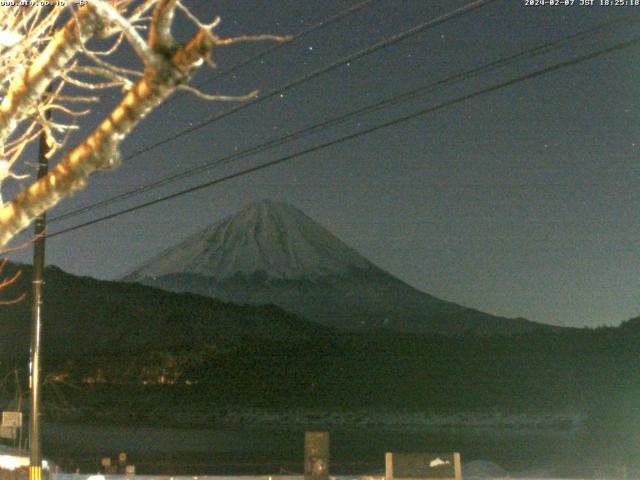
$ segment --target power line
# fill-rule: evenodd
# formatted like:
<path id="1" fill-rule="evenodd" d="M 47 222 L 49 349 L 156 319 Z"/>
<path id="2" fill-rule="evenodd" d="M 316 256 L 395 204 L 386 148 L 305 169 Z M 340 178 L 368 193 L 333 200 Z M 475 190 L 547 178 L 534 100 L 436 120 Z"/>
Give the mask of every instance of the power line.
<path id="1" fill-rule="evenodd" d="M 397 43 L 409 37 L 417 35 L 425 30 L 436 26 L 482 7 L 498 0 L 475 0 L 462 7 L 457 8 L 428 21 L 418 25 L 372 45 L 327 66 L 323 67 L 271 91 L 265 95 L 225 111 L 200 123 L 135 152 L 124 158 L 125 162 L 153 149 L 189 134 L 226 117 L 281 93 L 285 92 L 294 87 L 355 60 Z M 65 217 L 77 215 L 73 212 L 56 217 L 50 221 L 57 221 Z"/>
<path id="2" fill-rule="evenodd" d="M 378 0 L 365 0 L 352 6 L 293 35 L 283 42 L 276 43 L 269 47 L 260 51 L 254 55 L 247 58 L 193 85 L 196 87 L 201 87 L 206 84 L 227 76 L 232 73 L 249 64 L 261 59 L 278 50 L 315 31 L 328 26 L 372 4 Z M 164 103 L 168 103 L 188 94 L 185 92 L 178 92 Z"/>
<path id="3" fill-rule="evenodd" d="M 48 221 L 52 223 L 76 216 L 158 188 L 174 182 L 194 175 L 267 150 L 299 139 L 325 129 L 342 123 L 354 117 L 380 110 L 463 81 L 514 63 L 523 59 L 545 54 L 562 47 L 573 41 L 623 24 L 634 23 L 640 21 L 640 14 L 635 16 L 613 20 L 550 42 L 506 56 L 484 65 L 400 94 L 392 96 L 361 108 L 332 118 L 311 126 L 300 129 L 290 134 L 273 139 L 267 142 L 182 171 L 151 183 L 139 186 L 131 190 L 98 202 L 75 209 L 57 216 Z"/>
<path id="4" fill-rule="evenodd" d="M 189 128 L 183 130 L 160 141 L 154 143 L 127 156 L 123 160 L 131 160 L 131 159 L 198 130 L 217 121 L 285 92 L 299 85 L 354 61 L 400 42 L 406 39 L 419 34 L 426 30 L 463 15 L 489 4 L 498 0 L 475 0 L 462 7 L 457 8 L 431 20 L 418 25 L 372 45 L 353 54 L 347 56 L 335 62 L 296 79 L 280 87 L 275 88 L 251 101 L 246 102 L 222 112 Z"/>
<path id="5" fill-rule="evenodd" d="M 533 72 L 474 92 L 440 104 L 435 106 L 426 108 L 367 129 L 344 136 L 309 148 L 226 176 L 150 201 L 70 227 L 50 234 L 45 237 L 50 238 L 54 237 L 135 211 L 166 201 L 262 170 L 317 151 L 411 120 L 492 92 L 560 70 L 596 58 L 640 44 L 640 37 L 636 37 L 630 40 L 619 43 L 613 46 L 544 68 Z"/>

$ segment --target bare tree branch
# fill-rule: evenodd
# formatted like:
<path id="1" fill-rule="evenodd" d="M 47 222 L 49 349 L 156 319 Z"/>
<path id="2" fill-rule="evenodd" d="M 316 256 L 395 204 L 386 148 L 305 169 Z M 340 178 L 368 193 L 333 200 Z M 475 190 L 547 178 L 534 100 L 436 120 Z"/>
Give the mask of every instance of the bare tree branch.
<path id="1" fill-rule="evenodd" d="M 211 101 L 246 101 L 257 97 L 258 93 L 258 90 L 255 90 L 247 94 L 238 96 L 217 95 L 213 94 L 207 94 L 193 87 L 186 85 L 181 85 L 177 88 L 192 94 L 204 100 Z"/>
<path id="2" fill-rule="evenodd" d="M 89 176 L 97 170 L 111 168 L 117 165 L 119 155 L 117 151 L 121 141 L 147 114 L 181 84 L 187 81 L 195 69 L 202 61 L 202 57 L 208 54 L 215 41 L 209 32 L 201 30 L 185 45 L 177 50 L 170 61 L 165 61 L 161 69 L 148 68 L 145 74 L 126 95 L 117 107 L 84 142 L 69 152 L 49 174 L 31 185 L 0 210 L 0 246 L 4 244 L 39 215 L 54 205 L 62 198 L 85 186 Z"/>
<path id="3" fill-rule="evenodd" d="M 90 9 L 81 9 L 77 16 L 77 23 L 73 18 L 61 29 L 55 34 L 47 46 L 33 64 L 26 68 L 14 79 L 6 95 L 0 104 L 0 142 L 4 142 L 8 136 L 12 133 L 18 124 L 41 100 L 49 83 L 61 74 L 66 64 L 70 61 L 80 48 L 80 27 L 84 35 L 95 33 L 101 26 L 100 18 L 94 15 Z"/>
<path id="4" fill-rule="evenodd" d="M 12 276 L 5 279 L 0 280 L 0 290 L 12 285 L 19 279 L 22 273 L 22 270 L 17 270 Z M 18 297 L 8 300 L 0 300 L 0 305 L 8 305 L 18 303 L 26 297 L 26 293 L 21 293 Z M 0 261 L 0 275 L 9 261 L 6 258 Z"/>
<path id="5" fill-rule="evenodd" d="M 88 0 L 90 5 L 103 20 L 115 25 L 122 32 L 136 52 L 146 65 L 157 67 L 160 65 L 161 60 L 138 33 L 132 24 L 126 19 L 114 8 L 109 4 L 101 0 Z"/>
<path id="6" fill-rule="evenodd" d="M 104 118 L 97 128 L 67 152 L 48 174 L 29 185 L 5 205 L 0 196 L 0 248 L 42 213 L 86 185 L 90 176 L 97 171 L 118 166 L 120 161 L 119 145 L 147 114 L 177 89 L 184 89 L 204 100 L 241 101 L 255 97 L 257 91 L 241 96 L 209 95 L 187 86 L 195 70 L 209 59 L 212 48 L 244 41 L 287 41 L 289 37 L 269 35 L 243 36 L 221 39 L 211 31 L 219 22 L 219 18 L 208 24 L 202 23 L 177 0 L 145 0 L 130 13 L 131 0 L 89 0 L 89 6 L 76 10 L 68 9 L 70 17 L 49 39 L 48 33 L 59 17 L 60 9 L 53 15 L 26 13 L 22 16 L 0 11 L 0 74 L 7 65 L 23 66 L 8 82 L 0 79 L 0 88 L 6 87 L 0 107 L 0 188 L 3 180 L 18 177 L 11 169 L 28 144 L 37 138 L 36 133 L 44 132 L 52 155 L 64 146 L 71 131 L 80 128 L 75 123 L 76 117 L 88 113 L 67 107 L 68 103 L 95 103 L 101 97 L 62 93 L 67 85 L 98 93 L 102 88 L 121 87 L 125 94 L 112 112 Z M 144 68 L 142 72 L 119 66 L 103 59 L 117 49 L 124 37 L 142 61 Z M 180 45 L 170 32 L 177 7 L 197 26 L 197 32 L 187 43 Z M 104 51 L 93 51 L 86 44 L 93 37 L 105 37 L 118 35 L 114 43 Z M 154 11 L 148 24 L 148 33 L 146 41 L 139 32 L 143 27 L 139 25 L 152 7 Z M 47 117 L 46 113 L 54 110 L 63 113 L 54 121 Z M 54 92 L 46 92 L 47 85 L 56 80 Z M 8 32 L 4 48 L 2 41 L 3 28 Z M 24 47 L 23 38 L 29 38 L 28 47 Z"/>

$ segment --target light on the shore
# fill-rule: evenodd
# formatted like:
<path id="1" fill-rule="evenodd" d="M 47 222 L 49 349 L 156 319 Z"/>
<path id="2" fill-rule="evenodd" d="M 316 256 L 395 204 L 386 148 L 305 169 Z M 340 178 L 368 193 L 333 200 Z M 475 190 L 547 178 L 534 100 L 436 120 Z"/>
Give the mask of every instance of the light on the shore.
<path id="1" fill-rule="evenodd" d="M 0 469 L 10 470 L 14 470 L 21 467 L 27 467 L 29 464 L 29 458 L 25 456 L 25 457 L 20 456 L 8 455 L 0 455 Z"/>

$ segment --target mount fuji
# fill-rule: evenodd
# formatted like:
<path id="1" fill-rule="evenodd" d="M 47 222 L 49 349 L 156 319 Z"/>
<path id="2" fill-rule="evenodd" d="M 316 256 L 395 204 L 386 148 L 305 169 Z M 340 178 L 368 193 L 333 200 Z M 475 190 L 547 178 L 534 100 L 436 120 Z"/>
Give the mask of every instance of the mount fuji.
<path id="1" fill-rule="evenodd" d="M 190 292 L 242 304 L 273 304 L 318 323 L 346 330 L 389 330 L 399 332 L 429 334 L 452 334 L 472 332 L 484 335 L 513 334 L 554 327 L 521 319 L 512 319 L 495 316 L 439 299 L 412 287 L 378 267 L 341 241 L 323 227 L 292 205 L 268 200 L 251 204 L 236 214 L 222 220 L 152 258 L 124 277 L 124 281 L 141 283 L 176 292 Z"/>

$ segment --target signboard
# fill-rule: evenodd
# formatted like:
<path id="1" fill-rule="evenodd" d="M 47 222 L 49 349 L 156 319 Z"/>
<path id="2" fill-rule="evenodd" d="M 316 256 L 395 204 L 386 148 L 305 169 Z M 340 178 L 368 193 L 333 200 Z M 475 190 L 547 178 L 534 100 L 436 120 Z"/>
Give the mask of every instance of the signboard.
<path id="1" fill-rule="evenodd" d="M 124 452 L 122 452 L 118 454 L 118 463 L 122 466 L 124 466 L 126 464 L 127 458 L 127 454 Z"/>
<path id="2" fill-rule="evenodd" d="M 101 465 L 104 467 L 110 467 L 111 465 L 111 458 L 109 457 L 103 457 L 101 460 Z"/>
<path id="3" fill-rule="evenodd" d="M 128 475 L 135 475 L 135 465 L 127 465 L 125 468 L 125 474 Z"/>
<path id="4" fill-rule="evenodd" d="M 21 428 L 22 426 L 22 413 L 14 411 L 3 411 L 2 416 L 2 426 L 8 427 Z"/>
<path id="5" fill-rule="evenodd" d="M 386 473 L 385 480 L 461 480 L 461 466 L 460 453 L 444 454 L 407 453 L 407 454 L 388 453 L 385 455 Z"/>
<path id="6" fill-rule="evenodd" d="M 16 433 L 17 429 L 13 427 L 9 426 L 3 426 L 5 425 L 1 426 L 0 427 L 0 438 L 6 439 L 15 440 L 17 436 Z"/>
<path id="7" fill-rule="evenodd" d="M 304 464 L 305 480 L 328 480 L 329 474 L 329 432 L 305 432 L 305 459 Z"/>

